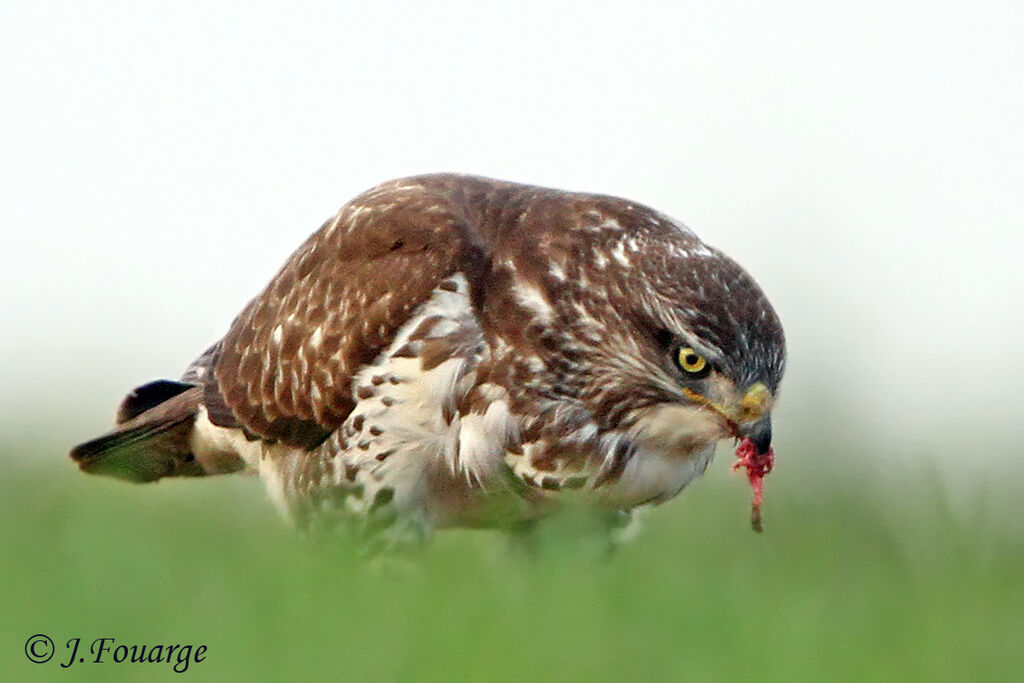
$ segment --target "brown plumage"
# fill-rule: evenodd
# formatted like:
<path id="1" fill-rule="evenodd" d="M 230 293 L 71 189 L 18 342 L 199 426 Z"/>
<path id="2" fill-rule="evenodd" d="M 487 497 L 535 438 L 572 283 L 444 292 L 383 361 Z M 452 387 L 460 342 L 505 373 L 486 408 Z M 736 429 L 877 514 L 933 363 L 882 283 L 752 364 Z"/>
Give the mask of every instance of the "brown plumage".
<path id="1" fill-rule="evenodd" d="M 781 325 L 766 298 L 746 272 L 680 224 L 631 201 L 455 175 L 433 175 L 388 182 L 350 201 L 294 253 L 268 286 L 239 314 L 226 335 L 187 370 L 181 382 L 153 383 L 127 401 L 129 418 L 108 436 L 76 448 L 72 455 L 84 470 L 146 481 L 166 476 L 254 469 L 265 477 L 277 502 L 295 517 L 341 510 L 362 523 L 386 510 L 389 519 L 420 530 L 449 525 L 514 525 L 537 517 L 571 496 L 603 509 L 624 510 L 670 498 L 707 465 L 717 439 L 750 435 L 768 449 L 770 404 L 781 379 L 785 354 Z M 704 364 L 695 372 L 679 364 L 684 348 Z"/>

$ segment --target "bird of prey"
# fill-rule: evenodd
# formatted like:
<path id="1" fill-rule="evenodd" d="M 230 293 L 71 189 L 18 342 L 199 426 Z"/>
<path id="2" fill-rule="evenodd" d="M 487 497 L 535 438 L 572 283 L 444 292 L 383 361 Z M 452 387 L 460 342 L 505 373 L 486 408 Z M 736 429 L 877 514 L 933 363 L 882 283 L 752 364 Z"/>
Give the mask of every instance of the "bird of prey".
<path id="1" fill-rule="evenodd" d="M 119 408 L 114 431 L 76 447 L 71 454 L 82 470 L 143 483 L 166 477 L 255 472 L 264 480 L 272 498 L 296 522 L 337 517 L 361 528 L 419 534 L 450 526 L 517 529 L 570 502 L 616 515 L 668 500 L 706 469 L 719 439 L 741 439 L 752 483 L 758 484 L 771 455 L 771 408 L 784 371 L 785 345 L 781 323 L 762 290 L 739 265 L 668 216 L 623 198 L 568 192 L 465 175 L 438 174 L 388 181 L 353 199 L 297 249 L 263 291 L 242 310 L 224 336 L 189 366 L 180 380 L 157 380 L 132 390 Z"/>

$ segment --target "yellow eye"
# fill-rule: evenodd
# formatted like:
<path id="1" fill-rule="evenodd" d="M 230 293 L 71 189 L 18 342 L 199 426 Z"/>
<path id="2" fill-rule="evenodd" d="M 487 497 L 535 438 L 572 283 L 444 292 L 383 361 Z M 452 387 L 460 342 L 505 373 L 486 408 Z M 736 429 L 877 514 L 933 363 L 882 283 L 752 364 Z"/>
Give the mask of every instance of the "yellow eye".
<path id="1" fill-rule="evenodd" d="M 708 369 L 707 361 L 693 349 L 688 347 L 683 347 L 678 350 L 676 361 L 679 367 L 684 371 L 691 374 L 699 374 Z"/>

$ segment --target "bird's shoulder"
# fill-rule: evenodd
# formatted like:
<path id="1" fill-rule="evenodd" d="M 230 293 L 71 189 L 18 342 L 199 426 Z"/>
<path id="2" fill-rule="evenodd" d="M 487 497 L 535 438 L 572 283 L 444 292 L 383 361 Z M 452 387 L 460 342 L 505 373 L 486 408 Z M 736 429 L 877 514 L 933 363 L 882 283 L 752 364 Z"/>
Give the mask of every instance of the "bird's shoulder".
<path id="1" fill-rule="evenodd" d="M 243 428 L 253 435 L 307 448 L 315 446 L 339 427 L 353 408 L 352 376 L 390 344 L 401 327 L 447 277 L 457 272 L 473 272 L 483 255 L 476 236 L 471 232 L 464 193 L 488 191 L 486 184 L 466 186 L 451 175 L 391 181 L 352 199 L 294 252 L 266 287 L 237 316 L 224 338 L 201 358 L 206 407 L 212 421 L 222 426 Z"/>

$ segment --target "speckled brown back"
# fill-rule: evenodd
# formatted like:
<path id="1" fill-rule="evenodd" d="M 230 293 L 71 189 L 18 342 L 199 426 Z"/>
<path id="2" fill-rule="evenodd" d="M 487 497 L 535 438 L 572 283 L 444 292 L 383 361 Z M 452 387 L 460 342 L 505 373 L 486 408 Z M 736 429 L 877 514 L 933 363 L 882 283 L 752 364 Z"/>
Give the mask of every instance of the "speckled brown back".
<path id="1" fill-rule="evenodd" d="M 351 376 L 363 365 L 370 362 L 391 342 L 400 327 L 446 275 L 451 274 L 472 249 L 472 239 L 466 237 L 465 218 L 451 199 L 451 181 L 441 177 L 390 182 L 358 197 L 344 207 L 294 253 L 264 291 L 253 300 L 237 318 L 222 343 L 205 396 L 212 421 L 223 426 L 240 426 L 261 437 L 312 448 L 342 424 L 354 404 L 351 392 Z"/>

